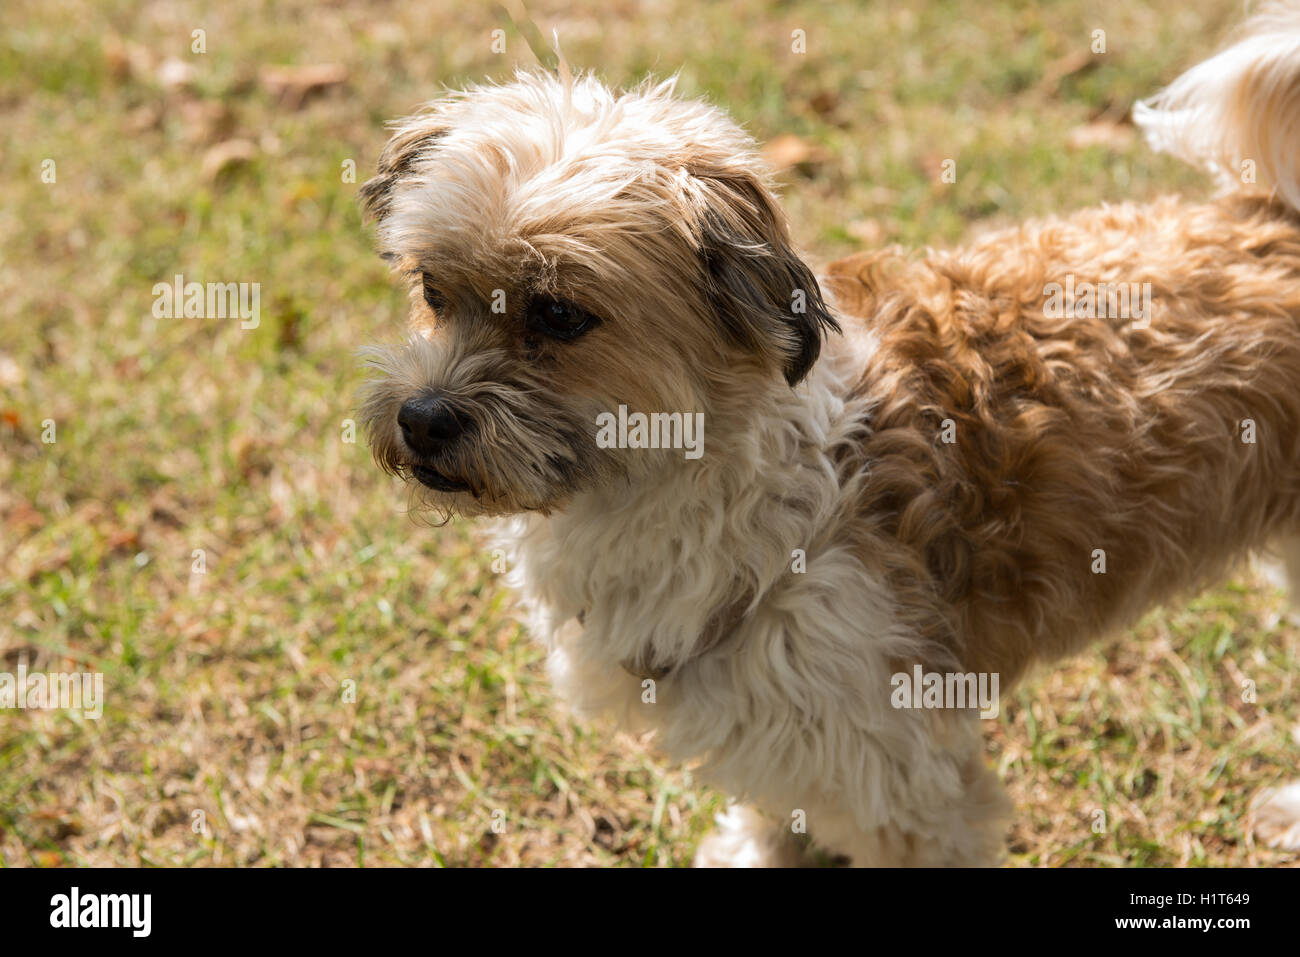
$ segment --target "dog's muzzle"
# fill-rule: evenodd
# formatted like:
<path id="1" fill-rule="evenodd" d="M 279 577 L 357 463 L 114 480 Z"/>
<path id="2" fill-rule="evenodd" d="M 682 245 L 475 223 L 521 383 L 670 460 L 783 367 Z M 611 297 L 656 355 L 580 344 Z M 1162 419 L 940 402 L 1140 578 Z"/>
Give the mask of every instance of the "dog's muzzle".
<path id="1" fill-rule="evenodd" d="M 428 392 L 406 401 L 400 408 L 397 419 L 405 443 L 418 460 L 410 466 L 412 475 L 426 487 L 445 492 L 463 491 L 469 488 L 468 483 L 440 472 L 425 462 L 439 456 L 468 430 L 468 420 L 448 401 L 436 393 Z"/>

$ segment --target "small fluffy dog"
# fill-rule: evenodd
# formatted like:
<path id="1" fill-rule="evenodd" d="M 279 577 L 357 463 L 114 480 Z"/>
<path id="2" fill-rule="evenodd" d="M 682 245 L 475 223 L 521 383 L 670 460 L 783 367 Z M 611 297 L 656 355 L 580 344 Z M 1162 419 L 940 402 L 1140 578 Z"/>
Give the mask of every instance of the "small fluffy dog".
<path id="1" fill-rule="evenodd" d="M 1109 206 L 1000 233 L 954 253 L 863 253 L 832 265 L 820 283 L 796 252 L 752 139 L 715 107 L 675 97 L 672 81 L 615 94 L 589 76 L 528 75 L 440 98 L 398 126 L 361 194 L 385 255 L 411 284 L 413 337 L 403 346 L 376 349 L 363 413 L 378 464 L 408 480 L 413 504 L 449 516 L 496 516 L 556 687 L 577 708 L 656 730 L 659 745 L 739 801 L 699 850 L 703 864 L 795 863 L 791 820 L 804 820 L 814 842 L 861 865 L 985 864 L 1000 858 L 1009 803 L 985 762 L 974 702 L 897 692 L 910 675 L 939 676 L 939 693 L 993 675 L 1004 691 L 1033 664 L 1053 661 L 1130 624 L 1149 607 L 1210 583 L 1248 550 L 1273 542 L 1300 569 L 1300 11 L 1270 6 L 1249 21 L 1235 43 L 1136 110 L 1152 144 L 1214 167 L 1227 187 L 1214 202 Z"/>

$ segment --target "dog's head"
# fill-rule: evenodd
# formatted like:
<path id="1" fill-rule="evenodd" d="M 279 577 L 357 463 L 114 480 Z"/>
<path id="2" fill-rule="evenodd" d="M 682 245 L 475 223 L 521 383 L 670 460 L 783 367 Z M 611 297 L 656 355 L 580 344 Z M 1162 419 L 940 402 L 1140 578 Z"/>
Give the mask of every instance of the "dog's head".
<path id="1" fill-rule="evenodd" d="M 722 398 L 734 404 L 778 376 L 794 387 L 816 361 L 825 330 L 835 327 L 814 277 L 791 249 L 788 230 L 750 138 L 719 110 L 675 98 L 671 81 L 616 96 L 591 77 L 561 80 L 545 75 L 519 75 L 514 82 L 448 95 L 401 124 L 380 156 L 378 174 L 360 190 L 366 212 L 377 220 L 380 251 L 411 284 L 413 337 L 404 346 L 370 350 L 379 377 L 370 382 L 363 413 L 378 464 L 417 482 L 419 502 L 447 513 L 494 514 L 561 508 L 574 493 L 664 461 L 664 455 L 601 448 L 597 417 L 622 407 L 644 413 L 709 413 Z"/>

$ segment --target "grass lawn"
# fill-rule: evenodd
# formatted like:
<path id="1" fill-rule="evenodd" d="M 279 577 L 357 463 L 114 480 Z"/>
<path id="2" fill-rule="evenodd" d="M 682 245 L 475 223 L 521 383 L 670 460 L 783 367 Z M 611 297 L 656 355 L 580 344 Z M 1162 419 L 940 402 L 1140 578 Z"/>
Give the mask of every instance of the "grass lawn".
<path id="1" fill-rule="evenodd" d="M 492 5 L 461 2 L 4 0 L 0 28 L 0 671 L 102 671 L 107 701 L 99 721 L 64 712 L 0 711 L 0 865 L 685 865 L 723 799 L 641 742 L 568 717 L 550 694 L 539 650 L 525 638 L 487 550 L 465 524 L 433 529 L 404 513 L 404 497 L 351 433 L 363 345 L 401 335 L 406 300 L 373 252 L 354 199 L 385 141 L 383 125 L 449 85 L 505 76 L 536 60 Z M 569 60 L 618 84 L 680 71 L 680 90 L 725 104 L 788 168 L 782 178 L 797 238 L 814 263 L 884 243 L 947 245 L 1022 219 L 1090 204 L 1210 188 L 1200 175 L 1145 150 L 1122 120 L 1130 104 L 1208 53 L 1241 9 L 1225 0 L 844 3 L 538 0 L 530 9 L 547 36 L 556 27 Z M 1295 864 L 1299 858 L 1252 844 L 1247 805 L 1260 788 L 1291 779 L 1300 764 L 1300 630 L 1285 619 L 1280 593 L 1246 569 L 1236 582 L 1146 618 L 1131 634 L 1017 688 L 987 730 L 989 757 L 1007 781 L 1019 813 L 1007 843 L 1012 865 L 1093 866 Z M 155 282 L 260 283 L 260 321 L 154 317 Z M 944 159 L 956 160 L 956 184 L 937 182 Z M 1106 53 L 1091 54 L 1095 30 L 1105 30 Z"/>

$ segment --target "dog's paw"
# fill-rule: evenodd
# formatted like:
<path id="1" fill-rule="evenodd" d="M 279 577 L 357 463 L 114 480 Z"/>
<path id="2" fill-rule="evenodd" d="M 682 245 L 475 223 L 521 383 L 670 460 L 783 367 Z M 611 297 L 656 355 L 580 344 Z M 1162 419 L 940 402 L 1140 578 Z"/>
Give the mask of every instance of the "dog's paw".
<path id="1" fill-rule="evenodd" d="M 1256 840 L 1271 848 L 1289 851 L 1300 851 L 1300 779 L 1280 788 L 1263 790 L 1254 801 L 1254 832 Z"/>
<path id="2" fill-rule="evenodd" d="M 716 829 L 708 834 L 698 846 L 694 860 L 694 867 L 802 867 L 808 864 L 804 849 L 787 828 L 745 805 L 731 805 L 716 818 Z"/>

